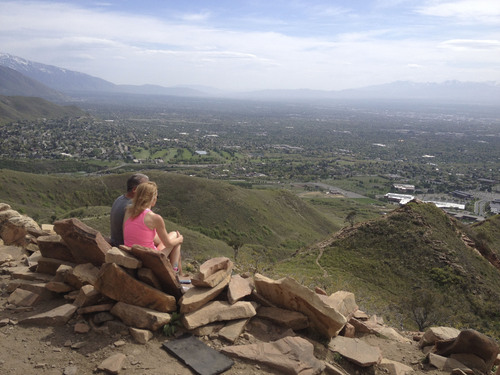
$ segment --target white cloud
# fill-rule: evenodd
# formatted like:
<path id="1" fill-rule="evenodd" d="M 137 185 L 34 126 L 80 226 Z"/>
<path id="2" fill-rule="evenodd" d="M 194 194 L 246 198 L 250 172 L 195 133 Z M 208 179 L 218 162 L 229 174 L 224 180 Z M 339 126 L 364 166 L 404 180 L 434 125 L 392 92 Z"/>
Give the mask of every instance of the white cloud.
<path id="1" fill-rule="evenodd" d="M 448 48 L 456 50 L 464 51 L 469 50 L 500 50 L 500 40 L 484 40 L 462 39 L 454 39 L 452 40 L 448 40 L 441 43 L 440 46 L 444 48 Z"/>
<path id="2" fill-rule="evenodd" d="M 460 1 L 431 2 L 430 4 L 418 8 L 417 11 L 422 14 L 427 15 L 441 17 L 450 17 L 457 18 L 463 21 L 470 22 L 478 22 L 498 23 L 500 18 L 500 2 L 497 0 L 464 0 Z"/>

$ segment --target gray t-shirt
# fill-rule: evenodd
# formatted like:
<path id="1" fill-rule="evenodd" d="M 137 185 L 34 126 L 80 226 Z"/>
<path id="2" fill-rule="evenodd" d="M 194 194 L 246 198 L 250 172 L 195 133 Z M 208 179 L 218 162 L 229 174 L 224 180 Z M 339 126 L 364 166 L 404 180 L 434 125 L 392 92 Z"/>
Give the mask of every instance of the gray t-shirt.
<path id="1" fill-rule="evenodd" d="M 123 233 L 123 222 L 125 213 L 127 206 L 131 203 L 131 199 L 128 198 L 124 195 L 120 195 L 114 202 L 111 209 L 110 216 L 110 228 L 111 246 L 118 246 L 124 244 Z"/>

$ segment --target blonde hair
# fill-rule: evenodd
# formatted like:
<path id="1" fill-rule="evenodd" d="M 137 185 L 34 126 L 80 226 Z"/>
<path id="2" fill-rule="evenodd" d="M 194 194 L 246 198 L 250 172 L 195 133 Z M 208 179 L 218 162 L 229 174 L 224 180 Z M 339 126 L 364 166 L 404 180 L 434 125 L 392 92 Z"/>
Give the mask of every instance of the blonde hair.
<path id="1" fill-rule="evenodd" d="M 132 204 L 127 208 L 127 212 L 129 213 L 131 218 L 135 218 L 141 214 L 144 210 L 149 207 L 155 197 L 157 197 L 157 191 L 158 191 L 156 183 L 150 181 L 139 184 L 136 190 L 134 198 L 132 200 Z"/>

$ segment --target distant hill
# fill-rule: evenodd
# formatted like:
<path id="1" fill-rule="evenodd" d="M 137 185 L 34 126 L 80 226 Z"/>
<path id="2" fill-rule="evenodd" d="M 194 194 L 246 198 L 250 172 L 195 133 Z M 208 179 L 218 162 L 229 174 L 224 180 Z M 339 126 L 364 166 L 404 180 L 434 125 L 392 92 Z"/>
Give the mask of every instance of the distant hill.
<path id="1" fill-rule="evenodd" d="M 381 100 L 400 101 L 414 101 L 463 103 L 496 105 L 500 104 L 500 84 L 493 82 L 471 82 L 449 81 L 438 83 L 420 83 L 404 81 L 345 90 L 312 90 L 308 89 L 284 90 L 262 90 L 247 92 L 230 92 L 202 86 L 185 86 L 165 87 L 157 85 L 117 85 L 102 79 L 78 72 L 54 66 L 31 61 L 5 53 L 0 53 L 0 66 L 8 67 L 53 89 L 69 94 L 83 94 L 87 95 L 108 93 L 123 94 L 174 96 L 187 97 L 211 97 L 232 98 L 236 99 L 301 101 L 308 100 L 350 100 L 373 101 Z"/>
<path id="2" fill-rule="evenodd" d="M 415 314 L 420 317 L 426 312 L 431 323 L 459 327 L 471 327 L 500 338 L 500 271 L 481 255 L 478 249 L 482 246 L 479 239 L 472 234 L 469 228 L 461 224 L 431 203 L 412 202 L 391 212 L 386 217 L 345 228 L 318 246 L 299 252 L 293 257 L 277 266 L 275 272 L 280 275 L 287 274 L 313 282 L 329 291 L 343 289 L 355 293 L 359 306 L 367 312 L 376 312 L 391 320 L 393 326 L 403 326 L 407 329 L 416 329 Z"/>
<path id="3" fill-rule="evenodd" d="M 85 112 L 75 106 L 64 106 L 58 105 L 38 97 L 12 96 L 0 96 L 0 124 L 8 122 L 24 120 L 33 120 L 39 118 L 60 118 L 68 116 L 75 117 L 85 115 Z"/>
<path id="4" fill-rule="evenodd" d="M 492 82 L 470 82 L 448 81 L 441 83 L 418 83 L 405 81 L 396 82 L 359 88 L 334 91 L 310 90 L 305 89 L 299 90 L 264 90 L 237 94 L 239 97 L 263 100 L 346 100 L 378 101 L 380 100 L 430 102 L 436 101 L 441 102 L 496 105 L 500 104 L 500 84 Z"/>
<path id="5" fill-rule="evenodd" d="M 55 90 L 70 94 L 85 92 L 127 93 L 134 94 L 161 95 L 188 96 L 196 96 L 205 95 L 200 91 L 195 89 L 179 87 L 173 87 L 169 88 L 155 85 L 144 85 L 140 86 L 128 85 L 117 85 L 105 80 L 87 74 L 27 60 L 22 58 L 5 53 L 0 53 L 0 66 L 8 67 L 49 87 Z"/>
<path id="6" fill-rule="evenodd" d="M 13 96 L 23 96 L 40 97 L 48 100 L 59 101 L 63 101 L 68 99 L 68 97 L 57 91 L 52 89 L 45 85 L 26 76 L 13 69 L 0 65 L 0 95 Z"/>
<path id="7" fill-rule="evenodd" d="M 93 77 L 89 75 L 53 66 L 31 61 L 5 53 L 0 53 L 0 65 L 8 67 L 19 72 L 24 75 L 44 84 L 53 89 L 65 92 L 74 91 L 112 91 L 115 85 L 99 78 Z"/>

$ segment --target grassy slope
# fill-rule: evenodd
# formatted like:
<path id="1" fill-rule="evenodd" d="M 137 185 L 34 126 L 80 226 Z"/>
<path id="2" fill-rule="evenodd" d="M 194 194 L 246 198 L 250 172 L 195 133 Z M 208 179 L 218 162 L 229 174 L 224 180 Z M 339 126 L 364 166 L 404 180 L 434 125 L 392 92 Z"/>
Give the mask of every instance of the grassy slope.
<path id="1" fill-rule="evenodd" d="M 472 225 L 470 229 L 474 233 L 475 233 L 478 239 L 482 240 L 487 243 L 492 250 L 500 257 L 500 215 L 495 215 L 482 222 Z"/>
<path id="2" fill-rule="evenodd" d="M 341 289 L 353 291 L 360 306 L 371 313 L 377 313 L 391 319 L 395 325 L 403 324 L 408 328 L 415 328 L 406 299 L 422 289 L 443 297 L 442 305 L 434 307 L 439 310 L 438 323 L 461 327 L 471 327 L 500 338 L 500 271 L 494 268 L 461 240 L 462 226 L 431 204 L 411 203 L 390 213 L 386 218 L 374 220 L 339 233 L 330 245 L 325 248 L 319 263 L 328 274 L 327 278 L 315 262 L 319 253 L 318 249 L 303 252 L 276 267 L 275 276 L 293 274 L 306 284 L 321 286 L 331 292 Z"/>
<path id="3" fill-rule="evenodd" d="M 74 106 L 61 106 L 37 97 L 11 96 L 0 96 L 0 124 L 20 120 L 31 120 L 42 117 L 47 118 L 59 118 L 67 116 L 81 116 L 85 113 L 80 109 Z"/>
<path id="4" fill-rule="evenodd" d="M 244 244 L 245 251 L 249 253 L 256 248 L 266 253 L 270 261 L 287 257 L 302 246 L 321 239 L 338 229 L 325 216 L 290 193 L 283 191 L 248 190 L 225 183 L 170 173 L 154 171 L 145 172 L 159 185 L 159 198 L 155 211 L 161 214 L 168 221 L 167 228 L 171 229 L 178 228 L 190 234 L 192 240 L 197 239 L 194 246 L 186 245 L 185 249 L 195 256 L 199 253 L 215 255 L 232 253 L 232 249 L 223 241 L 238 236 Z M 40 223 L 45 223 L 68 216 L 81 218 L 106 236 L 109 232 L 109 208 L 116 197 L 123 193 L 128 174 L 109 175 L 98 177 L 76 177 L 45 175 L 37 175 L 0 169 L 0 202 L 8 203 L 15 209 L 32 217 Z"/>

